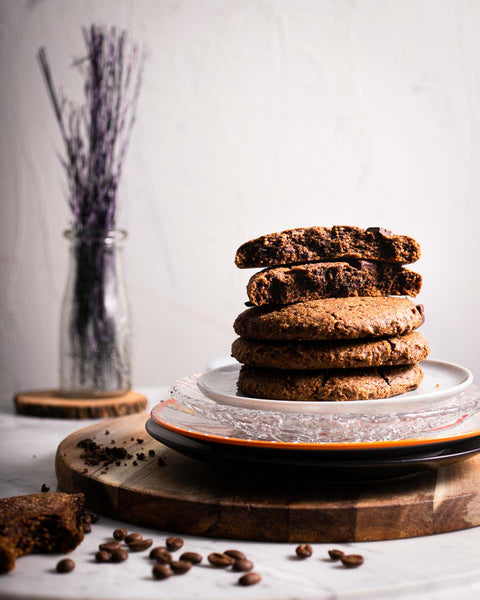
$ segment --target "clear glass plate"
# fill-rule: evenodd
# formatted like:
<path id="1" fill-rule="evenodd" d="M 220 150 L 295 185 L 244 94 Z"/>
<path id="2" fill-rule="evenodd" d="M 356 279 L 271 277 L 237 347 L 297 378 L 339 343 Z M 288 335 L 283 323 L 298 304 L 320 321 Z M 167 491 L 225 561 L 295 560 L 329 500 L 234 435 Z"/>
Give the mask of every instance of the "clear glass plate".
<path id="1" fill-rule="evenodd" d="M 192 375 L 179 380 L 173 387 L 172 394 L 176 401 L 176 412 L 183 422 L 183 429 L 210 435 L 216 432 L 225 439 L 229 438 L 297 444 L 301 443 L 314 444 L 370 442 L 416 439 L 441 435 L 443 431 L 460 425 L 480 409 L 480 389 L 472 384 L 468 388 L 454 386 L 446 396 L 411 399 L 402 405 L 402 395 L 392 399 L 333 403 L 320 402 L 314 403 L 288 402 L 299 407 L 297 411 L 281 409 L 286 401 L 279 401 L 279 409 L 256 408 L 226 404 L 208 398 L 197 386 L 200 375 Z M 304 412 L 299 405 L 318 405 L 335 404 L 336 410 L 332 412 L 330 407 L 328 412 Z M 390 410 L 385 410 L 385 402 Z"/>

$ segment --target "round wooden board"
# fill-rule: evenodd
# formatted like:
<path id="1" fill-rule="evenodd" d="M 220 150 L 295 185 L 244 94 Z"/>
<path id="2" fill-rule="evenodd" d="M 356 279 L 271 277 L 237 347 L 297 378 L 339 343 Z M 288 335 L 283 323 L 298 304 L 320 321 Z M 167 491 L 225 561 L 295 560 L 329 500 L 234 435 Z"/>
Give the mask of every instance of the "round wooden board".
<path id="1" fill-rule="evenodd" d="M 60 396 L 57 390 L 37 390 L 19 393 L 14 397 L 14 401 L 17 413 L 25 415 L 53 418 L 73 419 L 100 418 L 128 415 L 144 411 L 147 405 L 147 400 L 145 396 L 137 392 L 131 391 L 121 396 L 91 399 L 75 398 L 68 398 Z"/>
<path id="2" fill-rule="evenodd" d="M 60 488 L 67 492 L 85 492 L 87 505 L 91 510 L 123 521 L 173 532 L 212 537 L 282 542 L 343 542 L 405 538 L 469 528 L 480 525 L 480 454 L 465 461 L 403 479 L 364 483 L 359 485 L 310 483 L 303 485 L 264 479 L 249 478 L 234 472 L 227 472 L 185 457 L 150 438 L 144 428 L 148 415 L 144 413 L 111 420 L 87 427 L 67 437 L 57 449 L 56 472 Z M 82 450 L 76 444 L 86 437 L 94 437 L 97 443 L 124 446 L 133 457 L 119 465 L 86 467 L 80 456 Z M 140 452 L 146 453 L 146 460 L 138 460 L 135 455 Z M 158 464 L 158 457 L 166 459 L 163 467 Z M 149 450 L 153 450 L 156 456 L 149 456 Z"/>

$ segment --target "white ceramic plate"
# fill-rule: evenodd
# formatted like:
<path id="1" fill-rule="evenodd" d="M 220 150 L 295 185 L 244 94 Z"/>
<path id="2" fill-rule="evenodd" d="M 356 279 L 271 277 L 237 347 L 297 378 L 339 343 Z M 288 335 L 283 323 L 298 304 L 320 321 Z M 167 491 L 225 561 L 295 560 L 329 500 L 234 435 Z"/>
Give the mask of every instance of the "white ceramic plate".
<path id="1" fill-rule="evenodd" d="M 420 408 L 424 410 L 441 407 L 442 401 L 446 401 L 467 389 L 473 381 L 473 375 L 467 368 L 446 361 L 426 360 L 420 364 L 425 376 L 416 390 L 386 399 L 336 402 L 328 401 L 313 402 L 260 399 L 244 396 L 236 389 L 240 364 L 229 365 L 208 371 L 198 377 L 197 384 L 201 392 L 218 403 L 243 408 L 284 412 L 328 414 L 371 414 L 380 415 L 395 412 L 416 412 Z"/>

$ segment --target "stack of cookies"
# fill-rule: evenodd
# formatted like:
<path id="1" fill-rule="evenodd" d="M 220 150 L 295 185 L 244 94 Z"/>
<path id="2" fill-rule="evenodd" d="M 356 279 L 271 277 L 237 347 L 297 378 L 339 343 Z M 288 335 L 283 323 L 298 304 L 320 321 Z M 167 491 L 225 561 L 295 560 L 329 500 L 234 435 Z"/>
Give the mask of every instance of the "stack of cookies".
<path id="1" fill-rule="evenodd" d="M 423 308 L 404 296 L 416 297 L 421 288 L 422 276 L 403 267 L 421 257 L 419 243 L 407 236 L 395 235 L 383 228 L 331 227 L 300 228 L 266 235 L 243 244 L 237 251 L 235 262 L 239 268 L 261 267 L 265 268 L 252 276 L 247 287 L 250 308 L 239 315 L 234 324 L 235 331 L 240 337 L 232 344 L 232 356 L 242 363 L 238 383 L 240 392 L 251 397 L 306 401 L 337 401 L 387 398 L 415 389 L 421 382 L 423 374 L 418 364 L 428 356 L 429 344 L 422 334 L 416 331 L 424 321 Z"/>

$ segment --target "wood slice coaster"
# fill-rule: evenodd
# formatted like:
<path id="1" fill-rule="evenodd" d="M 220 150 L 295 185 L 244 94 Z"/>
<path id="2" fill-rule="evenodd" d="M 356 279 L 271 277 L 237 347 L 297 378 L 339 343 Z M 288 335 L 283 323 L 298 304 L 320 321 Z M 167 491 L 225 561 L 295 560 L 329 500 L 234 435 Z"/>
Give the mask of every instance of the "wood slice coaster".
<path id="1" fill-rule="evenodd" d="M 121 396 L 89 399 L 77 398 L 68 398 L 60 396 L 58 390 L 37 390 L 19 393 L 15 396 L 14 401 L 17 413 L 26 415 L 53 418 L 74 419 L 99 418 L 127 415 L 144 411 L 147 405 L 147 400 L 145 396 L 137 392 L 131 391 Z"/>
<path id="2" fill-rule="evenodd" d="M 56 458 L 56 472 L 60 488 L 67 492 L 85 492 L 88 507 L 95 512 L 127 522 L 179 533 L 211 537 L 281 542 L 345 542 L 405 538 L 470 528 L 480 524 L 480 454 L 465 461 L 403 479 L 355 484 L 322 485 L 321 481 L 299 484 L 266 479 L 252 478 L 232 471 L 227 472 L 185 457 L 150 438 L 144 428 L 148 415 L 143 413 L 96 424 L 70 435 L 58 447 Z M 124 446 L 133 458 L 108 466 L 86 466 L 80 456 L 82 450 L 76 443 L 87 437 L 94 438 L 97 443 Z M 147 458 L 139 459 L 136 453 L 144 453 Z M 158 465 L 158 458 L 164 459 L 164 464 Z"/>

